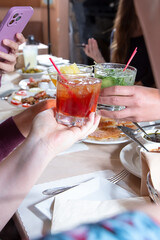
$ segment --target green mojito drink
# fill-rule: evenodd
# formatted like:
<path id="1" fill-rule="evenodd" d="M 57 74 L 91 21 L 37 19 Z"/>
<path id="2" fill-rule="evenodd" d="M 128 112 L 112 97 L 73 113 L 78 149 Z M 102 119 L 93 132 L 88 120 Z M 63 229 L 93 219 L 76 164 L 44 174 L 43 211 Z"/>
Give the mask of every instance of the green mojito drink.
<path id="1" fill-rule="evenodd" d="M 136 68 L 132 67 L 133 66 L 128 66 L 128 68 L 124 71 L 125 66 L 124 64 L 112 63 L 104 63 L 100 64 L 96 64 L 94 67 L 95 78 L 99 78 L 102 80 L 101 89 L 117 85 L 124 86 L 129 86 L 134 85 L 136 75 L 137 71 Z M 114 111 L 117 110 L 121 110 L 125 108 L 125 106 L 109 106 L 107 105 L 108 106 L 108 110 Z M 106 105 L 104 106 L 106 107 Z"/>

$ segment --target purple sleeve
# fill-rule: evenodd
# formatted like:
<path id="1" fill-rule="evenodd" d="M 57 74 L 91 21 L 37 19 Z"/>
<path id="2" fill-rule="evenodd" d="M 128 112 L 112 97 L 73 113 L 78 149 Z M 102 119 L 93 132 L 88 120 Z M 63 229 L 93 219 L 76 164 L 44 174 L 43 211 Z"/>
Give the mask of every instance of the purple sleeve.
<path id="1" fill-rule="evenodd" d="M 7 120 L 0 124 L 0 161 L 5 157 L 18 145 L 22 142 L 25 138 L 21 133 L 14 122 L 12 118 L 12 117 L 8 119 Z"/>

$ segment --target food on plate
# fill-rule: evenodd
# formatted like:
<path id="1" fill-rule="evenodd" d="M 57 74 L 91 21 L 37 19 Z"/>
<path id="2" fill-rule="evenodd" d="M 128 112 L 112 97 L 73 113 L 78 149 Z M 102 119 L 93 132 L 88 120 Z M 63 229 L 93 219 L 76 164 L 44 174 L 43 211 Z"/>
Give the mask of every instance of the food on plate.
<path id="1" fill-rule="evenodd" d="M 11 104 L 19 106 L 26 108 L 30 107 L 30 106 L 35 104 L 45 99 L 55 98 L 55 92 L 51 91 L 42 91 L 41 89 L 35 88 L 31 88 L 31 90 L 34 89 L 38 89 L 38 91 L 34 91 L 20 90 L 16 92 L 13 92 L 9 99 L 8 100 Z"/>
<path id="2" fill-rule="evenodd" d="M 147 133 L 147 136 L 146 134 L 143 136 L 144 138 L 145 139 L 152 142 L 160 143 L 160 134 L 159 130 L 155 130 L 157 131 L 151 133 Z"/>
<path id="3" fill-rule="evenodd" d="M 34 68 L 30 68 L 28 69 L 22 68 L 22 73 L 39 73 L 43 71 L 42 69 Z"/>
<path id="4" fill-rule="evenodd" d="M 29 83 L 28 81 L 27 86 L 30 88 L 34 88 L 38 87 L 41 82 L 45 82 L 49 83 L 50 81 L 50 79 L 44 79 L 36 81 L 36 79 L 35 81 L 32 77 L 29 79 Z"/>
<path id="5" fill-rule="evenodd" d="M 110 139 L 117 139 L 121 137 L 121 131 L 117 128 L 109 128 L 101 129 L 97 128 L 96 131 L 88 136 L 88 139 L 90 139 L 98 141 L 104 141 Z"/>
<path id="6" fill-rule="evenodd" d="M 125 126 L 129 127 L 133 129 L 136 129 L 136 127 L 132 122 L 128 121 L 117 121 L 113 119 L 104 117 L 102 117 L 100 121 L 99 125 L 95 132 L 94 132 L 88 136 L 88 140 L 89 139 L 97 141 L 106 141 L 110 139 L 118 139 L 125 136 L 123 132 L 119 129 L 118 130 L 117 126 Z"/>
<path id="7" fill-rule="evenodd" d="M 11 103 L 14 105 L 21 105 L 21 101 L 13 99 L 12 98 Z"/>
<path id="8" fill-rule="evenodd" d="M 75 63 L 73 64 L 68 65 L 64 66 L 61 66 L 60 69 L 61 73 L 64 74 L 75 74 L 80 73 L 80 71 L 77 65 Z"/>
<path id="9" fill-rule="evenodd" d="M 159 153 L 160 153 L 160 147 L 159 147 L 155 149 L 151 149 L 150 152 Z"/>
<path id="10" fill-rule="evenodd" d="M 22 103 L 22 107 L 27 108 L 31 106 L 32 105 L 28 103 L 24 103 L 23 105 Z"/>
<path id="11" fill-rule="evenodd" d="M 15 93 L 16 95 L 23 96 L 27 96 L 27 92 L 23 90 L 19 90 L 19 91 Z"/>
<path id="12" fill-rule="evenodd" d="M 52 98 L 54 97 L 52 97 L 44 91 L 42 91 L 38 93 L 37 92 L 34 96 L 30 96 L 26 98 L 22 98 L 21 101 L 22 104 L 27 103 L 31 105 L 33 105 L 39 102 L 39 101 L 45 99 Z"/>

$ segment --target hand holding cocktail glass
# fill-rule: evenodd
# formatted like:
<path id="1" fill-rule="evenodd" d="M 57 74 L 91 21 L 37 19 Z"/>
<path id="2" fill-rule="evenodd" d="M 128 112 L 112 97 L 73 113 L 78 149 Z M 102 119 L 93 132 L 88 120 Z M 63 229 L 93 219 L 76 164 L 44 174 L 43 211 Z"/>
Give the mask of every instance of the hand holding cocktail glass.
<path id="1" fill-rule="evenodd" d="M 94 68 L 95 76 L 96 77 L 102 79 L 102 83 L 101 88 L 102 89 L 114 86 L 130 86 L 134 85 L 136 75 L 137 71 L 135 67 L 129 66 L 129 64 L 133 58 L 137 51 L 137 48 L 135 48 L 135 49 L 127 64 L 126 65 L 117 63 L 108 63 L 96 64 Z M 117 105 L 119 106 L 111 105 L 107 104 L 107 102 L 103 102 L 105 111 L 106 110 L 113 111 L 121 110 L 125 108 L 125 106 L 123 106 Z M 101 108 L 101 110 L 103 106 L 102 104 Z"/>
<path id="2" fill-rule="evenodd" d="M 61 73 L 52 60 L 53 59 L 50 59 L 52 63 L 55 67 L 58 73 L 57 86 L 56 110 L 57 111 L 56 116 L 57 121 L 62 124 L 70 126 L 79 126 L 79 127 L 86 123 L 91 112 L 96 112 L 97 103 L 101 87 L 101 80 L 90 76 L 89 76 L 87 72 L 86 74 L 82 72 L 73 74 L 67 73 L 69 74 L 61 74 Z"/>

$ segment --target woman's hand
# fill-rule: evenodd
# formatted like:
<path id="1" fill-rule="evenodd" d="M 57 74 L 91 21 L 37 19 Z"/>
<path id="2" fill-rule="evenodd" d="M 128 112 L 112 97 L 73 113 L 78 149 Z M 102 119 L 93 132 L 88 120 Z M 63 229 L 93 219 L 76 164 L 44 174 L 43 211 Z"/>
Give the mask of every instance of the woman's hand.
<path id="1" fill-rule="evenodd" d="M 109 105 L 114 105 L 125 106 L 127 107 L 123 110 L 119 111 L 110 111 L 102 110 L 100 111 L 100 115 L 116 119 L 128 120 L 136 122 L 147 121 L 159 120 L 160 118 L 160 113 L 159 109 L 160 103 L 160 94 L 158 89 L 140 86 L 112 86 L 114 87 L 110 87 L 102 89 L 100 95 L 98 103 Z"/>
<path id="2" fill-rule="evenodd" d="M 85 54 L 89 57 L 93 59 L 96 63 L 104 63 L 105 61 L 99 49 L 97 42 L 94 38 L 90 38 L 89 40 L 88 38 L 88 44 L 85 45 L 84 50 Z"/>
<path id="3" fill-rule="evenodd" d="M 24 137 L 27 137 L 30 131 L 32 124 L 32 122 L 35 117 L 39 112 L 55 107 L 56 102 L 55 99 L 47 99 L 49 100 L 42 101 L 28 108 L 22 112 L 14 116 L 13 119 L 17 127 L 20 131 Z"/>
<path id="4" fill-rule="evenodd" d="M 8 53 L 0 52 L 0 58 L 4 59 L 2 60 L 4 61 L 0 61 L 0 70 L 6 72 L 10 72 L 14 71 L 14 67 L 16 63 L 16 59 L 17 55 L 16 55 L 18 51 L 19 45 L 23 43 L 24 41 L 25 43 L 25 39 L 24 36 L 20 33 L 18 33 L 16 34 L 17 42 L 12 41 L 8 39 L 4 39 L 3 42 L 4 45 L 10 48 L 10 52 Z"/>
<path id="5" fill-rule="evenodd" d="M 54 116 L 54 112 L 52 108 L 48 110 L 44 111 L 37 115 L 35 118 L 33 122 L 33 126 L 29 135 L 28 139 L 32 138 L 35 142 L 37 138 L 41 140 L 41 146 L 40 148 L 45 150 L 42 152 L 49 154 L 50 152 L 52 156 L 54 156 L 70 147 L 76 142 L 79 140 L 84 138 L 90 134 L 95 131 L 99 123 L 100 117 L 99 115 L 95 116 L 95 112 L 90 114 L 88 122 L 83 126 L 79 128 L 80 127 L 68 127 L 58 123 L 57 122 Z"/>

